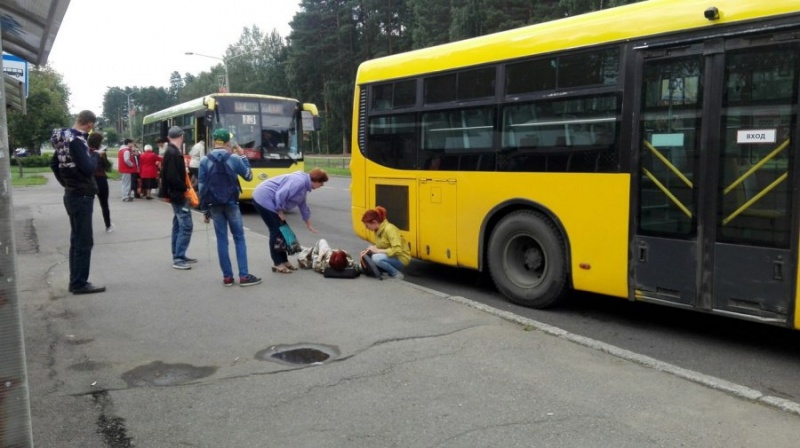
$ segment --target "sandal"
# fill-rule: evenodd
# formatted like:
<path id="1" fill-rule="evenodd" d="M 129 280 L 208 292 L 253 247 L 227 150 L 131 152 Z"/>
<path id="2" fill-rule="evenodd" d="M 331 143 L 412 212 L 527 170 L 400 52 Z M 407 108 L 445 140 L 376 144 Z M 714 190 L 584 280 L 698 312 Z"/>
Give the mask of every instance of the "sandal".
<path id="1" fill-rule="evenodd" d="M 288 269 L 292 271 L 298 270 L 298 267 L 295 266 L 290 263 L 286 263 L 281 266 L 283 266 Z"/>
<path id="2" fill-rule="evenodd" d="M 272 271 L 273 273 L 290 274 L 293 272 L 289 269 L 282 265 L 278 266 L 274 266 L 272 267 Z"/>

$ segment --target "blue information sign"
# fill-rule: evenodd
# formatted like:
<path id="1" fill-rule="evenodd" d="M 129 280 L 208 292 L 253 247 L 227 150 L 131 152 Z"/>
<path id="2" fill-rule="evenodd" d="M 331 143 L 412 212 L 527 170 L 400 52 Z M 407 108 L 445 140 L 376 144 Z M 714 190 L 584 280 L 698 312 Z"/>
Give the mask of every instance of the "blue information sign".
<path id="1" fill-rule="evenodd" d="M 13 77 L 19 81 L 23 82 L 25 90 L 25 97 L 28 98 L 28 62 L 21 58 L 4 52 L 2 56 L 3 62 L 2 62 L 4 74 Z"/>

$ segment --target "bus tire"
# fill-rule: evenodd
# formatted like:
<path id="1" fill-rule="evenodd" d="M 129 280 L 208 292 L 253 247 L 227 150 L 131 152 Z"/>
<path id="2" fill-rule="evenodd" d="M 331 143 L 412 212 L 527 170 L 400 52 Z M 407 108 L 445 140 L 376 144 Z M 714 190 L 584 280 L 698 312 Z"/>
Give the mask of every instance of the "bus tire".
<path id="1" fill-rule="evenodd" d="M 556 304 L 562 297 L 566 289 L 567 279 L 567 270 L 564 243 L 560 233 L 552 222 L 540 213 L 527 210 L 512 212 L 500 221 L 491 234 L 488 251 L 488 265 L 491 276 L 498 290 L 506 296 L 510 301 L 523 306 L 535 308 L 545 308 Z"/>

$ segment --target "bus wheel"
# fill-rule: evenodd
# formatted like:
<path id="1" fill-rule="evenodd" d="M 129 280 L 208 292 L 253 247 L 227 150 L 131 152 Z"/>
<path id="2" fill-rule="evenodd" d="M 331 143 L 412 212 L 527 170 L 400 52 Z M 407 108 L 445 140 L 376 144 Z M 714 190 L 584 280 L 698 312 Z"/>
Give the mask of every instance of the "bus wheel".
<path id="1" fill-rule="evenodd" d="M 514 212 L 503 218 L 491 234 L 488 252 L 488 264 L 492 279 L 499 290 L 513 302 L 528 307 L 543 308 L 556 304 L 562 296 L 566 288 L 567 271 L 564 245 L 560 234 L 551 221 L 539 213 L 525 210 Z"/>

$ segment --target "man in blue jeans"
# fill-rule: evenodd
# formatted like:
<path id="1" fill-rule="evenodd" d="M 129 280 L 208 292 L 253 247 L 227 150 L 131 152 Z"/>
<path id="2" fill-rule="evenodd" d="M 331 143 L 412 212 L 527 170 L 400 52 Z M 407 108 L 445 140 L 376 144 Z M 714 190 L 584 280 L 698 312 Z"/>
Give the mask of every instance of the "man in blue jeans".
<path id="1" fill-rule="evenodd" d="M 96 121 L 96 116 L 92 111 L 84 110 L 79 113 L 73 127 L 55 130 L 51 138 L 55 150 L 50 165 L 55 177 L 65 190 L 63 200 L 70 222 L 69 268 L 70 272 L 69 291 L 74 294 L 87 294 L 103 292 L 107 288 L 94 285 L 88 281 L 93 243 L 92 217 L 94 200 L 97 190 L 94 174 L 97 167 L 99 157 L 97 152 L 90 151 L 86 140 Z"/>
<path id="2" fill-rule="evenodd" d="M 184 138 L 184 132 L 179 126 L 173 126 L 168 131 L 168 145 L 162 160 L 161 185 L 159 192 L 159 197 L 168 199 L 172 206 L 174 215 L 172 225 L 171 243 L 173 263 L 173 269 L 186 270 L 191 269 L 190 264 L 196 263 L 198 259 L 190 258 L 185 254 L 191 241 L 193 226 L 190 203 L 184 195 L 187 189 L 186 180 L 187 172 L 182 150 Z"/>
<path id="3" fill-rule="evenodd" d="M 250 182 L 253 178 L 248 159 L 243 154 L 243 149 L 237 145 L 230 145 L 230 131 L 223 129 L 217 129 L 212 136 L 214 149 L 201 160 L 198 171 L 198 189 L 202 207 L 207 207 L 213 222 L 216 236 L 218 257 L 223 276 L 223 286 L 233 286 L 234 282 L 233 271 L 229 255 L 229 248 L 227 230 L 229 226 L 234 242 L 239 273 L 239 285 L 243 287 L 260 284 L 262 279 L 249 273 L 243 223 L 238 201 L 240 191 L 238 181 L 239 176 Z M 229 148 L 233 154 L 229 153 Z"/>

